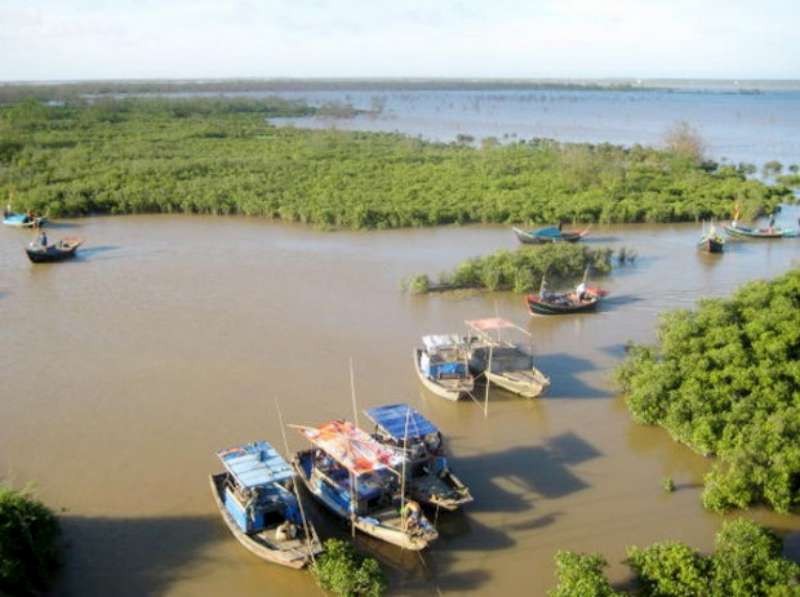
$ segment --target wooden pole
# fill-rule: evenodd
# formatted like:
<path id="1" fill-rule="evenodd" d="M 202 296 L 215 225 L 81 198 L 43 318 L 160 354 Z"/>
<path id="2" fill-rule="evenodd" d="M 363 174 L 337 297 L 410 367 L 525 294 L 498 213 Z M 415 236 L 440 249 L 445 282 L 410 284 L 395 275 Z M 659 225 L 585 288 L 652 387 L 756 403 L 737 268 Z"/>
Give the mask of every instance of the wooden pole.
<path id="1" fill-rule="evenodd" d="M 359 422 L 357 406 L 356 401 L 356 396 L 354 380 L 354 375 L 353 360 L 351 356 L 349 362 L 350 375 L 351 393 L 353 409 L 354 417 L 354 423 L 357 428 L 359 427 Z"/>
<path id="2" fill-rule="evenodd" d="M 484 371 L 486 389 L 485 387 L 484 413 L 484 417 L 488 417 L 488 401 L 490 385 L 490 379 L 489 374 L 491 373 L 491 369 L 493 357 L 493 344 L 490 343 L 489 348 L 489 356 L 487 368 L 485 372 Z"/>
<path id="3" fill-rule="evenodd" d="M 407 449 L 408 428 L 410 416 L 410 407 L 407 407 L 403 445 L 403 455 L 401 479 L 401 525 L 404 530 L 406 529 L 405 496 L 406 464 L 407 458 L 408 458 Z"/>
<path id="4" fill-rule="evenodd" d="M 351 469 L 351 502 L 350 506 L 351 520 L 351 536 L 355 539 L 355 523 L 357 500 L 357 477 Z M 358 429 L 359 426 L 357 405 L 355 389 L 354 378 L 353 360 L 351 356 L 349 360 L 350 378 L 352 403 L 353 407 L 354 421 L 355 428 Z M 355 466 L 355 459 L 353 453 L 352 444 L 348 438 L 348 445 L 351 456 Z"/>
<path id="5" fill-rule="evenodd" d="M 296 482 L 293 481 L 293 490 L 300 510 L 306 541 L 308 552 L 313 564 L 316 563 L 315 557 L 311 543 L 311 533 L 304 510 L 303 503 Z M 287 461 L 291 459 L 289 447 L 281 410 L 276 396 L 274 398 L 275 405 L 279 419 L 279 424 L 281 429 Z"/>

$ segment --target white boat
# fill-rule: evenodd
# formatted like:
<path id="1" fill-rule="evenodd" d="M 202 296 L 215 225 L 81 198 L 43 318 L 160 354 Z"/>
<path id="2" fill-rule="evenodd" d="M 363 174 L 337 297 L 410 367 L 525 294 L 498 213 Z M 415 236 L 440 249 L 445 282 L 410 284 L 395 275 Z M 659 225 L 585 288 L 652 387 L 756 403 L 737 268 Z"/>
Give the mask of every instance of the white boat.
<path id="1" fill-rule="evenodd" d="M 489 383 L 493 383 L 511 392 L 527 398 L 540 397 L 550 385 L 550 379 L 535 367 L 531 350 L 502 336 L 503 331 L 520 333 L 530 338 L 530 334 L 525 330 L 502 318 L 486 318 L 488 319 L 466 321 L 466 324 L 475 335 L 468 338 L 470 349 L 469 367 L 475 375 L 483 375 Z"/>
<path id="2" fill-rule="evenodd" d="M 436 395 L 451 401 L 456 401 L 472 392 L 474 387 L 474 380 L 468 369 L 468 351 L 463 339 L 456 335 L 427 335 L 422 338 L 424 347 L 415 349 L 414 354 L 414 362 L 417 373 L 423 385 L 430 391 Z"/>
<path id="3" fill-rule="evenodd" d="M 417 504 L 401 495 L 401 482 L 397 465 L 401 463 L 400 457 L 383 446 L 365 432 L 347 421 L 335 420 L 318 427 L 298 427 L 300 431 L 315 447 L 298 453 L 292 464 L 309 491 L 324 507 L 360 531 L 381 540 L 408 550 L 420 551 L 438 537 L 438 532 L 422 513 Z"/>

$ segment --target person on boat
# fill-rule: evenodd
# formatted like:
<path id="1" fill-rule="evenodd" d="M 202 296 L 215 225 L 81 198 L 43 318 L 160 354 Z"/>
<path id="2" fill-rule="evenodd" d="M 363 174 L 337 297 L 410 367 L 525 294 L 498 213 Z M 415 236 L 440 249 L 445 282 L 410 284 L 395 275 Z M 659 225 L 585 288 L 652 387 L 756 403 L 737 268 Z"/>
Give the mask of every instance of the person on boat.
<path id="1" fill-rule="evenodd" d="M 9 205 L 8 203 L 4 209 L 3 216 L 5 218 L 12 214 L 11 207 L 10 203 Z"/>
<path id="2" fill-rule="evenodd" d="M 768 230 L 771 234 L 774 230 L 775 220 L 775 214 L 771 214 L 768 226 Z"/>
<path id="3" fill-rule="evenodd" d="M 418 503 L 412 500 L 406 502 L 403 513 L 405 520 L 405 525 L 408 530 L 415 530 L 419 528 L 420 523 L 421 509 Z"/>
<path id="4" fill-rule="evenodd" d="M 587 287 L 585 282 L 581 282 L 576 288 L 576 295 L 579 302 L 584 301 L 587 297 Z"/>
<path id="5" fill-rule="evenodd" d="M 47 247 L 47 239 L 45 231 L 41 230 L 37 236 L 30 244 L 31 248 L 44 249 Z"/>
<path id="6" fill-rule="evenodd" d="M 275 535 L 276 541 L 281 542 L 289 540 L 295 539 L 297 535 L 297 529 L 295 525 L 290 520 L 286 520 L 278 526 L 276 530 Z"/>

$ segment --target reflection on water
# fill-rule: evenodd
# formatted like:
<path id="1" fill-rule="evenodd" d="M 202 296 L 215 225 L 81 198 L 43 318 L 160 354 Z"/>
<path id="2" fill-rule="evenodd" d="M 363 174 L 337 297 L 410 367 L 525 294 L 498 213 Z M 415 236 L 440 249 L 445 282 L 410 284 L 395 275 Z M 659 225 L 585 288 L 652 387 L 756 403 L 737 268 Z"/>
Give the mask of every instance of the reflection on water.
<path id="1" fill-rule="evenodd" d="M 315 424 L 334 417 L 352 417 L 347 359 L 354 358 L 359 408 L 406 400 L 438 424 L 448 438 L 453 468 L 470 487 L 476 501 L 463 513 L 438 515 L 442 538 L 422 557 L 357 539 L 389 566 L 393 585 L 406 594 L 476 592 L 542 594 L 553 584 L 553 555 L 558 548 L 601 552 L 611 561 L 610 575 L 623 580 L 625 546 L 672 538 L 709 550 L 722 518 L 702 510 L 698 492 L 709 461 L 674 443 L 665 432 L 633 425 L 609 375 L 629 341 L 652 341 L 659 311 L 690 306 L 701 296 L 725 296 L 744 281 L 785 272 L 800 253 L 800 239 L 732 244 L 723 256 L 706 256 L 695 249 L 699 225 L 593 227 L 594 240 L 635 249 L 640 259 L 598 282 L 612 293 L 596 314 L 530 318 L 521 297 L 510 293 L 448 293 L 410 297 L 399 292 L 399 280 L 413 273 L 446 271 L 464 258 L 517 245 L 511 230 L 494 226 L 332 234 L 253 219 L 179 216 L 134 216 L 72 220 L 70 232 L 87 239 L 83 257 L 69 264 L 32 266 L 22 250 L 29 236 L 16 230 L 0 230 L 0 366 L 5 373 L 0 409 L 0 471 L 13 475 L 19 485 L 34 480 L 44 501 L 66 510 L 65 531 L 70 545 L 62 590 L 70 594 L 319 594 L 311 576 L 266 565 L 243 550 L 217 517 L 206 476 L 219 467 L 213 456 L 216 449 L 260 438 L 282 443 L 272 400 L 277 396 L 287 422 Z M 497 313 L 532 332 L 536 363 L 553 381 L 545 398 L 531 401 L 491 390 L 488 417 L 471 400 L 453 404 L 426 393 L 417 382 L 410 353 L 423 333 L 465 332 L 464 321 Z M 799 518 L 756 512 L 753 517 L 786 533 L 800 532 Z M 337 520 L 310 506 L 323 535 L 348 536 Z M 669 474 L 680 490 L 665 495 L 660 480 Z M 292 450 L 304 446 L 300 436 L 289 432 Z M 780 218 L 796 222 L 797 210 L 786 209 Z"/>

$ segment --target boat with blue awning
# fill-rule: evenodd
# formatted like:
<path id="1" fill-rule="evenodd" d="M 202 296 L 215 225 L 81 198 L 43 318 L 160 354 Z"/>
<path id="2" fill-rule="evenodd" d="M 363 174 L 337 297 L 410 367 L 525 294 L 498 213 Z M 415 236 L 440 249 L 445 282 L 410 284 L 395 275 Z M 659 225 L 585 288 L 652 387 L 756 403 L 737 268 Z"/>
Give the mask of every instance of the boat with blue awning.
<path id="1" fill-rule="evenodd" d="M 420 379 L 424 386 L 433 393 L 448 400 L 455 401 L 464 396 L 468 396 L 474 389 L 474 379 L 468 369 L 468 349 L 463 338 L 455 334 L 423 335 L 423 348 L 415 348 L 414 353 L 415 368 Z"/>
<path id="2" fill-rule="evenodd" d="M 406 490 L 411 498 L 423 504 L 439 507 L 451 511 L 473 501 L 470 491 L 451 471 L 445 454 L 442 435 L 440 431 L 434 424 L 415 409 L 406 404 L 390 404 L 369 409 L 364 412 L 375 424 L 374 438 L 406 459 Z"/>
<path id="3" fill-rule="evenodd" d="M 401 490 L 402 481 L 400 456 L 348 421 L 335 420 L 316 427 L 293 426 L 315 447 L 298 453 L 292 463 L 309 491 L 324 507 L 359 531 L 405 549 L 421 550 L 438 537 L 438 533 L 414 501 L 406 499 Z"/>
<path id="4" fill-rule="evenodd" d="M 220 451 L 217 455 L 226 472 L 211 475 L 210 482 L 215 501 L 226 524 L 240 543 L 250 551 L 262 559 L 298 569 L 310 563 L 315 555 L 322 552 L 322 547 L 313 525 L 302 516 L 302 511 L 293 487 L 294 473 L 289 464 L 264 440 Z"/>
<path id="5" fill-rule="evenodd" d="M 559 242 L 576 242 L 584 238 L 589 233 L 589 227 L 579 231 L 562 231 L 561 226 L 549 226 L 528 232 L 515 227 L 511 228 L 519 241 L 524 244 L 543 244 Z"/>

